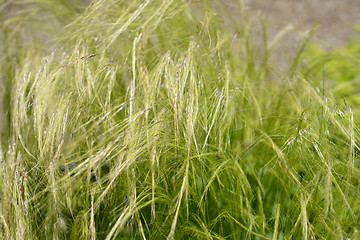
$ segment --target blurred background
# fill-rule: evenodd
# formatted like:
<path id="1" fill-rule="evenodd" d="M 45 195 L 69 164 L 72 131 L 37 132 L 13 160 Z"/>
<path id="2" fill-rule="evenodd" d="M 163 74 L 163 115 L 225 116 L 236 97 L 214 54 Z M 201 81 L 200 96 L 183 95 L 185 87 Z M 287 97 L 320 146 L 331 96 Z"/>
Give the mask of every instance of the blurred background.
<path id="1" fill-rule="evenodd" d="M 341 45 L 346 43 L 349 38 L 358 36 L 353 29 L 354 24 L 360 25 L 360 0 L 245 0 L 246 5 L 250 13 L 254 15 L 260 11 L 265 19 L 266 21 L 269 32 L 269 36 L 273 35 L 290 23 L 294 26 L 294 30 L 300 32 L 308 30 L 315 24 L 320 24 L 314 39 L 321 43 L 324 47 L 332 47 Z"/>
<path id="2" fill-rule="evenodd" d="M 346 45 L 350 39 L 358 38 L 360 30 L 360 0 L 243 0 L 251 25 L 251 30 L 256 37 L 252 39 L 252 43 L 258 46 L 259 52 L 263 45 L 263 27 L 261 21 L 263 20 L 267 35 L 266 37 L 269 45 L 280 32 L 281 38 L 272 48 L 270 58 L 272 63 L 276 63 L 274 70 L 279 72 L 280 74 L 284 72 L 295 55 L 308 35 L 309 31 L 314 27 L 314 35 L 309 39 L 328 51 Z M 239 15 L 239 8 L 236 7 L 241 0 L 220 0 L 227 10 L 231 12 L 233 16 L 229 17 L 226 12 L 222 14 L 229 23 L 230 26 Z M 235 21 L 239 22 L 239 18 Z"/>

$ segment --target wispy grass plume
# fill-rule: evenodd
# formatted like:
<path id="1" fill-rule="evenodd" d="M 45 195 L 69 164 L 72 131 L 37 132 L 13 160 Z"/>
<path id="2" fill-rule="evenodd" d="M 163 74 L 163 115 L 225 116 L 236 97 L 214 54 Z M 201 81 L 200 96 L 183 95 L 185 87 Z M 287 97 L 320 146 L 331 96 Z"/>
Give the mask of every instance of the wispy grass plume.
<path id="1" fill-rule="evenodd" d="M 329 89 L 322 92 L 310 71 L 320 71 L 317 67 L 304 66 L 301 60 L 310 40 L 310 33 L 284 75 L 272 74 L 277 65 L 270 60 L 271 50 L 286 29 L 272 40 L 267 39 L 265 20 L 261 19 L 263 34 L 261 51 L 253 45 L 252 24 L 243 3 L 237 3 L 230 9 L 220 1 L 124 1 L 103 0 L 94 2 L 80 1 L 7 1 L 1 5 L 1 47 L 1 79 L 6 87 L 3 99 L 5 117 L 0 155 L 0 239 L 346 239 L 354 239 L 358 235 L 360 210 L 359 185 L 359 134 L 356 106 L 338 105 L 338 96 Z"/>

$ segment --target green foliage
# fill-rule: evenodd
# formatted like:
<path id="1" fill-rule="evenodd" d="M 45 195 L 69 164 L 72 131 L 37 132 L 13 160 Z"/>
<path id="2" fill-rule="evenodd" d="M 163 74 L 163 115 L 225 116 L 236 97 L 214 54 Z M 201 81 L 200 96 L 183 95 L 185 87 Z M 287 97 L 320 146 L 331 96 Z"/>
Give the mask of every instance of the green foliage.
<path id="1" fill-rule="evenodd" d="M 274 76 L 269 56 L 273 45 L 268 46 L 265 25 L 261 58 L 252 42 L 251 23 L 241 2 L 231 9 L 205 1 L 122 1 L 102 0 L 90 3 L 67 1 L 25 1 L 21 3 L 9 1 L 2 5 L 2 38 L 1 79 L 6 83 L 5 108 L 9 118 L 3 136 L 0 157 L 0 239 L 313 239 L 355 239 L 360 227 L 359 166 L 359 132 L 356 121 L 357 111 L 349 105 L 339 107 L 336 87 L 321 91 L 318 79 L 320 72 L 317 62 L 328 57 L 327 53 L 309 44 L 311 33 L 297 53 L 287 73 L 279 79 Z M 312 61 L 302 65 L 303 55 Z M 329 60 L 327 68 L 335 68 L 334 64 Z"/>
<path id="2" fill-rule="evenodd" d="M 356 38 L 352 39 L 344 46 L 327 51 L 319 46 L 315 43 L 310 44 L 304 54 L 304 58 L 306 62 L 305 67 L 305 77 L 313 78 L 318 80 L 319 85 L 323 84 L 323 87 L 334 87 L 333 92 L 338 96 L 347 100 L 352 105 L 356 105 L 360 104 L 360 97 L 357 90 L 359 87 L 359 75 L 360 71 L 358 67 L 360 62 L 360 35 Z M 353 29 L 359 32 L 359 27 L 355 26 Z"/>

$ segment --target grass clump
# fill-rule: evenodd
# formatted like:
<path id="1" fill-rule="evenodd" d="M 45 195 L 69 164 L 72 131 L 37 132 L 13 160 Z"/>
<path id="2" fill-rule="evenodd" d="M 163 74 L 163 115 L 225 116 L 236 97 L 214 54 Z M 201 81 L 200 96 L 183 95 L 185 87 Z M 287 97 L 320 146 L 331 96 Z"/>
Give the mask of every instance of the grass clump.
<path id="1" fill-rule="evenodd" d="M 214 5 L 207 1 L 115 1 L 104 0 L 91 2 L 54 1 L 55 6 L 47 1 L 24 2 L 39 13 L 35 15 L 10 1 L 2 5 L 2 43 L 1 78 L 6 84 L 4 107 L 8 121 L 3 131 L 0 176 L 0 238 L 9 239 L 316 239 L 356 239 L 359 227 L 360 205 L 357 109 L 347 104 L 338 106 L 338 96 L 327 89 L 320 89 L 316 77 L 305 70 L 300 61 L 308 40 L 297 54 L 287 73 L 279 77 L 272 70 L 270 59 L 271 49 L 263 44 L 261 55 L 252 43 L 251 24 L 242 4 L 230 10 L 219 3 Z M 235 24 L 239 13 L 241 25 Z M 29 32 L 27 24 L 37 30 Z M 229 17 L 222 21 L 225 10 Z M 7 17 L 4 9 L 12 9 Z"/>

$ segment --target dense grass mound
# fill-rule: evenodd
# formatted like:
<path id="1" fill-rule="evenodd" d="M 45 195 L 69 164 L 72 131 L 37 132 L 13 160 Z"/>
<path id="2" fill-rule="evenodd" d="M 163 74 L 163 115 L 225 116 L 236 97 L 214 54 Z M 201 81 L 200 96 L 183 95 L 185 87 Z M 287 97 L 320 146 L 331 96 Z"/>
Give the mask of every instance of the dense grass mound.
<path id="1" fill-rule="evenodd" d="M 53 1 L 38 0 L 18 2 L 8 1 L 1 5 L 1 80 L 7 83 L 3 102 L 8 122 L 3 131 L 0 174 L 0 239 L 356 239 L 360 228 L 359 161 L 359 132 L 356 122 L 357 110 L 332 92 L 332 80 L 321 74 L 321 67 L 303 65 L 302 55 L 308 41 L 299 49 L 285 74 L 275 74 L 276 63 L 269 62 L 271 52 L 277 40 L 267 42 L 265 24 L 263 45 L 253 44 L 252 26 L 243 5 L 228 10 L 220 3 L 205 1 L 122 1 L 102 0 L 91 3 L 70 1 Z"/>

